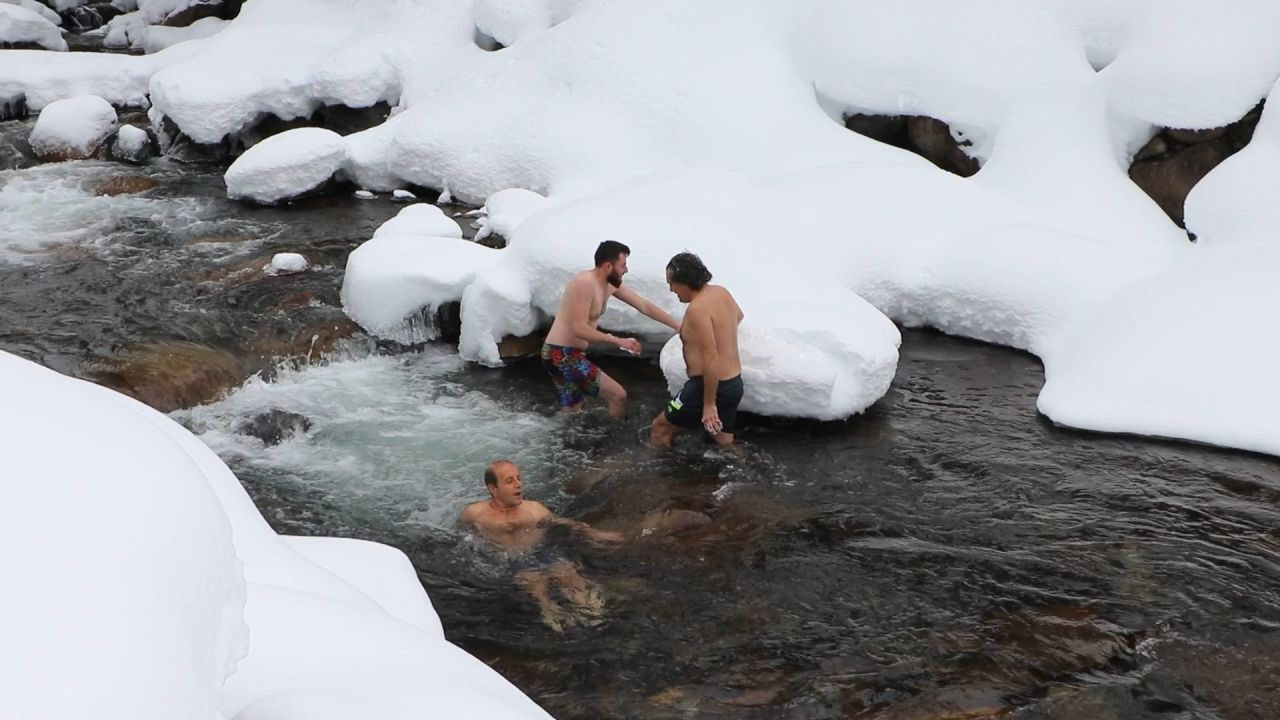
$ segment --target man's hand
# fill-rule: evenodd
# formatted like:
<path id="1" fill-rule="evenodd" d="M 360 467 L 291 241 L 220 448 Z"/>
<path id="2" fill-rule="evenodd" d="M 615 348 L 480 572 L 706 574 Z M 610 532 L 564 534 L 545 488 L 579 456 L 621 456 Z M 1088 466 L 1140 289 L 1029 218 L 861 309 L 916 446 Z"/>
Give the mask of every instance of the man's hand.
<path id="1" fill-rule="evenodd" d="M 640 354 L 642 347 L 640 341 L 634 338 L 619 338 L 618 347 L 634 355 Z"/>
<path id="2" fill-rule="evenodd" d="M 718 415 L 718 410 L 714 404 L 705 407 L 703 412 L 702 425 L 707 432 L 713 435 L 717 434 L 723 430 L 723 424 Z"/>

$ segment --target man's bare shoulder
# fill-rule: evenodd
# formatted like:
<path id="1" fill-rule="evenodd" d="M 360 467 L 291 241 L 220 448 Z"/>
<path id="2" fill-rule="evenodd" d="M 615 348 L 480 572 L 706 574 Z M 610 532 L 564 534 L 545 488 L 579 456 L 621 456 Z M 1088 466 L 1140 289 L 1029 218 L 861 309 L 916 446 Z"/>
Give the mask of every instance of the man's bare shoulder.
<path id="1" fill-rule="evenodd" d="M 479 521 L 483 516 L 487 508 L 487 503 L 483 501 L 468 504 L 464 509 L 460 517 L 459 521 L 464 524 L 473 524 Z"/>
<path id="2" fill-rule="evenodd" d="M 554 515 L 552 511 L 540 502 L 529 500 L 525 500 L 521 506 L 527 508 L 527 512 L 536 519 L 541 520 Z"/>

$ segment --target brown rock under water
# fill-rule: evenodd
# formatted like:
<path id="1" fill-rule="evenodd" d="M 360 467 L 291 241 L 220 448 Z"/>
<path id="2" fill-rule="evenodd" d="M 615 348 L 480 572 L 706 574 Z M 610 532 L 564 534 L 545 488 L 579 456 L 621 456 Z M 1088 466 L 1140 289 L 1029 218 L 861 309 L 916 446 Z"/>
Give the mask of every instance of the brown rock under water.
<path id="1" fill-rule="evenodd" d="M 132 194 L 144 192 L 159 187 L 160 183 L 153 178 L 137 175 L 120 175 L 108 179 L 96 186 L 94 190 L 94 196 L 116 196 L 126 194 Z"/>
<path id="2" fill-rule="evenodd" d="M 166 412 L 212 401 L 241 384 L 245 376 L 244 367 L 238 359 L 226 351 L 185 341 L 170 341 L 135 346 L 101 363 L 90 374 L 99 383 L 136 399 L 162 412 Z"/>

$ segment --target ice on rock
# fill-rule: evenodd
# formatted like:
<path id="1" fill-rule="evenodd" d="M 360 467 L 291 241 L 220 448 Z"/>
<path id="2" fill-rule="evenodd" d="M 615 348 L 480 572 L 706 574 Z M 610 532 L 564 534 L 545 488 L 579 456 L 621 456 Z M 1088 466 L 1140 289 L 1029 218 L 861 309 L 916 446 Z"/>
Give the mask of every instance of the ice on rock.
<path id="1" fill-rule="evenodd" d="M 366 200 L 375 198 L 375 194 L 373 192 L 366 190 L 357 190 L 354 192 L 354 196 L 359 199 Z"/>
<path id="2" fill-rule="evenodd" d="M 84 95 L 51 103 L 41 111 L 28 141 L 36 155 L 45 160 L 83 159 L 93 156 L 116 131 L 118 120 L 114 107 L 100 96 Z"/>
<path id="3" fill-rule="evenodd" d="M 24 3 L 12 3 L 0 0 L 0 43 L 13 45 L 22 44 L 35 44 L 52 51 L 66 51 L 68 47 L 57 24 L 37 9 Z"/>
<path id="4" fill-rule="evenodd" d="M 342 168 L 346 160 L 345 144 L 341 136 L 330 130 L 319 128 L 298 128 L 272 136 L 252 147 L 237 159 L 228 169 L 225 175 L 228 198 L 248 200 L 263 204 L 271 204 L 302 195 L 325 184 Z"/>

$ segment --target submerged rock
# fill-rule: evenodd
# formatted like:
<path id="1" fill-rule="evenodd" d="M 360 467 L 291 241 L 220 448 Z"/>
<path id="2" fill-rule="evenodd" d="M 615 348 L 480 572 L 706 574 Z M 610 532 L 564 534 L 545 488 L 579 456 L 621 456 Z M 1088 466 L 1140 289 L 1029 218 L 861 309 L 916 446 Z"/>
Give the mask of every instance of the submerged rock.
<path id="1" fill-rule="evenodd" d="M 241 383 L 246 375 L 239 360 L 226 351 L 186 341 L 174 341 L 135 346 L 105 361 L 92 374 L 99 383 L 139 400 L 156 409 L 165 412 L 210 402 Z"/>
<path id="2" fill-rule="evenodd" d="M 17 93 L 6 97 L 0 97 L 0 121 L 4 121 L 27 118 L 29 112 L 25 93 Z"/>
<path id="3" fill-rule="evenodd" d="M 113 177 L 99 184 L 94 190 L 95 196 L 114 196 L 144 192 L 158 187 L 160 183 L 153 178 L 140 175 L 123 175 Z"/>
<path id="4" fill-rule="evenodd" d="M 241 434 L 248 435 L 259 439 L 269 446 L 277 445 L 287 438 L 308 431 L 313 423 L 307 418 L 300 414 L 277 409 L 273 409 L 259 414 L 252 419 L 240 425 L 236 430 Z"/>

